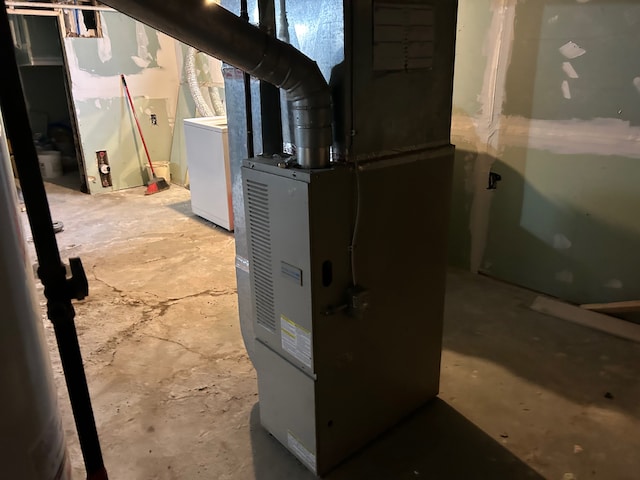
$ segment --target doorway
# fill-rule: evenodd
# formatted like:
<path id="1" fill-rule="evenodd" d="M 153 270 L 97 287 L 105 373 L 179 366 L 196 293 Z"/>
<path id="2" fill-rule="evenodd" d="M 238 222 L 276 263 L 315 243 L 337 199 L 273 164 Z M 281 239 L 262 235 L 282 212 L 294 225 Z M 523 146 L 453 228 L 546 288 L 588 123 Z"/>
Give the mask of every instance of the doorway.
<path id="1" fill-rule="evenodd" d="M 39 160 L 44 180 L 75 190 L 88 192 L 83 158 L 80 146 L 78 131 L 63 43 L 64 19 L 61 13 L 52 11 L 8 10 L 17 63 L 19 67 L 31 128 L 38 151 Z"/>

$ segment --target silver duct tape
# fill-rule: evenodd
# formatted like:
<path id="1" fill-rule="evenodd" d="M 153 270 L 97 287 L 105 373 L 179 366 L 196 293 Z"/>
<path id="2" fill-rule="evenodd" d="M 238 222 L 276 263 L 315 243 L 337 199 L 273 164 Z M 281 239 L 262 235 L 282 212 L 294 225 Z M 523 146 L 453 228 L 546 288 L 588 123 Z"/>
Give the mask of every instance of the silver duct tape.
<path id="1" fill-rule="evenodd" d="M 250 271 L 250 267 L 249 260 L 245 258 L 238 255 L 236 257 L 236 262 L 235 264 L 237 269 L 239 269 L 245 272 L 245 273 L 249 273 Z"/>

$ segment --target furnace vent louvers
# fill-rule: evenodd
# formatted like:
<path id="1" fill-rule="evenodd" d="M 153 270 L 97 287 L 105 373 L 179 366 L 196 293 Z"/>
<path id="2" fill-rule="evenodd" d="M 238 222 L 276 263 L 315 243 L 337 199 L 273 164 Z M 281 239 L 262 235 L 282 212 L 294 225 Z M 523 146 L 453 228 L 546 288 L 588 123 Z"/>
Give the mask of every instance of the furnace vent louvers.
<path id="1" fill-rule="evenodd" d="M 293 110 L 298 163 L 306 168 L 324 168 L 329 166 L 332 129 L 331 91 L 317 64 L 294 47 L 279 40 L 247 22 L 220 6 L 203 0 L 162 1 L 150 0 L 101 0 L 106 4 L 201 51 L 213 56 L 248 73 L 257 78 L 282 88 L 291 102 Z"/>
<path id="2" fill-rule="evenodd" d="M 276 326 L 274 310 L 274 291 L 272 273 L 271 239 L 269 205 L 269 196 L 268 185 L 247 179 L 246 188 L 249 216 L 248 220 L 251 240 L 251 265 L 254 284 L 254 302 L 256 313 L 257 323 L 270 331 L 275 332 Z"/>

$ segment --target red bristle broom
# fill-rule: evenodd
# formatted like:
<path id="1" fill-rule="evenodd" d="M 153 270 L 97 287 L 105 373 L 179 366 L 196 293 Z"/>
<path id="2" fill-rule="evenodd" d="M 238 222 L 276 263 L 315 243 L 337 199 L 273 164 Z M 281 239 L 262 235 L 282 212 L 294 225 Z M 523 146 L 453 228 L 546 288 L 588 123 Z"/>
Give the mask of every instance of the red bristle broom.
<path id="1" fill-rule="evenodd" d="M 157 177 L 149 153 L 134 106 L 124 75 L 121 73 L 121 78 L 128 100 L 128 102 L 132 111 L 138 131 L 142 141 L 152 176 L 147 186 L 145 193 L 145 195 L 150 195 L 165 190 L 169 189 L 170 185 L 163 177 Z"/>

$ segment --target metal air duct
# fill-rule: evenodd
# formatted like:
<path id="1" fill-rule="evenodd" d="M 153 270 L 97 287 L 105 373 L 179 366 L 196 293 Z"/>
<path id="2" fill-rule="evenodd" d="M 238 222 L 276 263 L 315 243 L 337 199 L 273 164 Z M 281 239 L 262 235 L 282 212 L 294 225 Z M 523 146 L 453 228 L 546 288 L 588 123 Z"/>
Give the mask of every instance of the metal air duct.
<path id="1" fill-rule="evenodd" d="M 304 168 L 323 168 L 329 165 L 332 140 L 331 124 L 332 120 L 330 88 L 315 62 L 290 45 L 280 41 L 243 20 L 219 5 L 201 0 L 188 0 L 159 2 L 151 0 L 107 0 L 102 2 L 146 24 L 244 71 L 259 79 L 275 85 L 285 90 L 294 110 L 295 135 L 298 163 Z"/>

